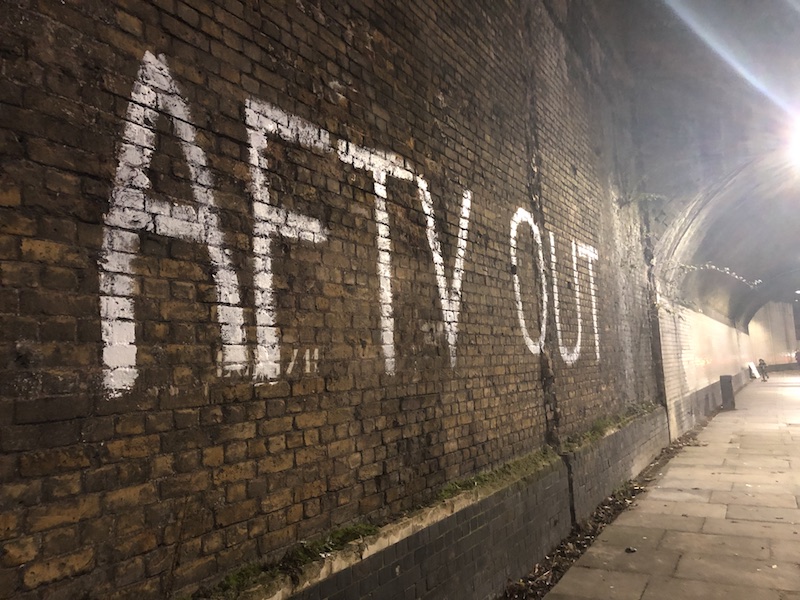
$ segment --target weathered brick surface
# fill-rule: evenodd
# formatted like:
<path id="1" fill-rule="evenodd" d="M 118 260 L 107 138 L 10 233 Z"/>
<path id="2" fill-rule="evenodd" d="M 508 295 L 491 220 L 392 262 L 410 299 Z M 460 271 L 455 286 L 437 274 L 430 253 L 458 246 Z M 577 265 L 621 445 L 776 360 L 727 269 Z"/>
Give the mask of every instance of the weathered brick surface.
<path id="1" fill-rule="evenodd" d="M 502 464 L 562 436 L 583 432 L 598 418 L 656 399 L 638 206 L 617 204 L 615 182 L 630 165 L 626 71 L 617 46 L 615 3 L 537 2 L 251 2 L 204 0 L 157 2 L 3 2 L 0 27 L 0 539 L 0 589 L 22 597 L 162 597 L 218 576 L 242 561 L 279 557 L 291 544 L 361 518 L 384 520 L 427 501 L 446 483 Z"/>

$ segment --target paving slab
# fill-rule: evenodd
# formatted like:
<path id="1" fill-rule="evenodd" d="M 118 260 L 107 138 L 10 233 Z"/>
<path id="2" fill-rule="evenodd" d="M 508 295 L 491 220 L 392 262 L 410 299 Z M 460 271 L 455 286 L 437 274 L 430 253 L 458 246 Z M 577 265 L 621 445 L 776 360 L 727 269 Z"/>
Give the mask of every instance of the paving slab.
<path id="1" fill-rule="evenodd" d="M 666 488 L 699 490 L 702 489 L 712 491 L 733 491 L 736 483 L 716 480 L 711 480 L 707 479 L 703 481 L 699 481 L 696 479 L 682 479 L 668 474 L 659 479 L 659 484 L 653 487 L 652 489 Z"/>
<path id="2" fill-rule="evenodd" d="M 761 456 L 771 456 L 781 458 L 790 458 L 792 455 L 790 451 L 782 447 L 765 446 L 760 448 L 741 448 L 728 450 L 730 453 L 742 457 L 754 455 Z"/>
<path id="3" fill-rule="evenodd" d="M 678 502 L 655 500 L 644 499 L 635 503 L 637 509 L 642 511 L 657 514 L 666 514 L 724 518 L 727 511 L 727 506 L 722 504 L 715 504 L 695 502 Z"/>
<path id="4" fill-rule="evenodd" d="M 778 590 L 721 584 L 674 578 L 663 578 L 655 577 L 649 583 L 641 600 L 783 600 L 787 597 L 782 595 Z M 547 595 L 547 600 L 551 600 L 551 596 Z"/>
<path id="5" fill-rule="evenodd" d="M 790 469 L 790 462 L 788 458 L 780 458 L 772 456 L 766 456 L 754 454 L 746 457 L 725 458 L 723 462 L 723 466 L 730 467 L 742 467 L 762 469 L 779 470 L 786 470 Z"/>
<path id="6" fill-rule="evenodd" d="M 776 373 L 768 382 L 750 385 L 736 394 L 736 410 L 720 412 L 697 437 L 699 445 L 689 446 L 664 466 L 648 485 L 648 490 L 609 526 L 547 596 L 547 600 L 612 599 L 641 600 L 800 600 L 800 373 Z"/>
<path id="7" fill-rule="evenodd" d="M 703 456 L 685 457 L 677 456 L 671 460 L 671 464 L 675 465 L 699 467 L 724 467 L 727 460 L 724 454 L 719 456 Z"/>
<path id="8" fill-rule="evenodd" d="M 711 500 L 712 490 L 677 488 L 667 488 L 659 486 L 647 492 L 646 496 L 642 499 L 678 502 L 696 502 L 707 503 Z"/>
<path id="9" fill-rule="evenodd" d="M 737 492 L 751 492 L 769 494 L 794 494 L 795 496 L 800 495 L 800 486 L 785 484 L 761 484 L 739 483 L 733 483 L 730 491 Z"/>
<path id="10" fill-rule="evenodd" d="M 733 520 L 746 520 L 772 522 L 778 522 L 792 524 L 800 524 L 800 509 L 777 508 L 757 506 L 729 505 L 727 510 L 726 518 Z"/>
<path id="11" fill-rule="evenodd" d="M 649 579 L 648 575 L 601 569 L 572 566 L 553 590 L 557 593 L 571 595 L 580 598 L 596 600 L 628 600 L 641 598 Z"/>
<path id="12" fill-rule="evenodd" d="M 777 539 L 800 540 L 800 527 L 782 523 L 782 524 L 753 521 L 744 521 L 725 519 L 713 519 L 709 518 L 704 521 L 701 531 L 705 533 L 751 537 L 759 537 L 767 539 Z"/>
<path id="13" fill-rule="evenodd" d="M 777 561 L 793 562 L 799 564 L 800 564 L 800 540 L 796 541 L 779 539 L 780 540 L 770 540 L 769 544 L 771 552 L 771 558 Z"/>
<path id="14" fill-rule="evenodd" d="M 586 552 L 576 564 L 578 566 L 612 571 L 640 573 L 658 575 L 670 575 L 674 573 L 681 553 L 676 551 L 659 549 L 632 544 L 626 547 L 595 544 Z"/>
<path id="15" fill-rule="evenodd" d="M 691 517 L 687 515 L 662 515 L 658 516 L 658 525 L 668 531 L 677 531 L 698 532 L 702 529 L 706 519 L 702 517 Z M 646 527 L 653 524 L 654 519 L 652 514 L 634 510 L 631 510 L 621 513 L 613 524 L 617 525 L 624 525 L 638 527 Z"/>
<path id="16" fill-rule="evenodd" d="M 712 476 L 716 475 L 717 479 L 734 483 L 739 483 L 755 485 L 756 484 L 766 484 L 789 485 L 793 486 L 798 485 L 797 477 L 791 474 L 784 472 L 769 472 L 757 471 L 721 472 L 712 472 L 708 474 Z"/>
<path id="17" fill-rule="evenodd" d="M 677 531 L 666 531 L 658 548 L 685 553 L 691 552 L 712 555 L 740 556 L 754 559 L 767 560 L 771 559 L 770 544 L 766 539 L 724 535 Z"/>
<path id="18" fill-rule="evenodd" d="M 606 528 L 597 539 L 595 543 L 599 545 L 615 546 L 624 548 L 631 546 L 643 548 L 656 548 L 665 533 L 665 529 L 646 527 L 640 527 L 620 525 L 612 528 L 610 527 Z"/>
<path id="19" fill-rule="evenodd" d="M 790 493 L 778 493 L 744 492 L 740 491 L 734 492 L 724 492 L 715 490 L 711 492 L 710 501 L 714 503 L 719 503 L 731 505 L 743 505 L 756 507 L 781 508 L 797 509 L 798 505 L 796 496 Z"/>
<path id="20" fill-rule="evenodd" d="M 760 560 L 743 557 L 686 553 L 681 556 L 675 574 L 679 578 L 760 588 L 795 591 L 800 591 L 800 565 L 784 562 L 774 562 L 770 560 Z"/>

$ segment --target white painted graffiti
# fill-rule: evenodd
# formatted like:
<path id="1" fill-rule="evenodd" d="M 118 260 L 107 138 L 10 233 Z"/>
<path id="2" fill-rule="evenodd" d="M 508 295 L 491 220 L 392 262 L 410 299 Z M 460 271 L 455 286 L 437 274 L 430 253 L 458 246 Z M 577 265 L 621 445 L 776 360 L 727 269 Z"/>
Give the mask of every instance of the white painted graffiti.
<path id="1" fill-rule="evenodd" d="M 526 345 L 532 354 L 537 355 L 542 351 L 545 342 L 549 299 L 547 280 L 543 253 L 541 232 L 532 215 L 524 209 L 519 208 L 511 219 L 510 250 L 514 291 L 518 319 L 522 335 Z M 594 333 L 595 357 L 598 362 L 600 358 L 599 336 L 596 299 L 596 287 L 593 264 L 598 258 L 598 253 L 594 247 L 571 240 L 574 297 L 576 317 L 575 343 L 571 349 L 565 345 L 562 323 L 557 268 L 555 236 L 549 232 L 550 250 L 550 270 L 552 281 L 554 312 L 559 353 L 566 364 L 573 365 L 580 357 L 583 325 L 578 264 L 578 257 L 587 260 L 588 268 L 589 289 L 588 293 L 591 303 L 592 322 Z M 518 264 L 518 236 L 519 226 L 524 223 L 531 228 L 536 248 L 536 263 L 540 287 L 540 312 L 539 337 L 535 341 L 530 335 L 524 311 Z"/>
<path id="2" fill-rule="evenodd" d="M 313 349 L 307 348 L 304 353 L 303 359 L 304 363 L 304 372 L 306 375 L 318 372 L 319 348 L 315 348 Z M 286 369 L 286 375 L 291 375 L 296 367 L 299 350 L 296 348 L 293 349 L 291 359 Z"/>
<path id="3" fill-rule="evenodd" d="M 418 176 L 418 187 L 423 209 L 426 215 L 427 229 L 427 238 L 433 257 L 438 289 L 443 313 L 443 321 L 447 335 L 451 365 L 454 369 L 456 365 L 456 349 L 458 330 L 458 322 L 461 306 L 461 292 L 468 231 L 472 195 L 468 189 L 463 193 L 459 225 L 457 252 L 453 272 L 452 284 L 448 285 L 441 248 L 437 233 L 432 201 L 425 181 Z"/>
<path id="4" fill-rule="evenodd" d="M 250 147 L 251 185 L 255 221 L 253 239 L 256 332 L 257 338 L 254 371 L 255 379 L 276 379 L 280 374 L 280 351 L 278 331 L 275 322 L 271 249 L 271 240 L 275 235 L 319 244 L 327 239 L 327 231 L 318 220 L 273 206 L 270 202 L 269 185 L 265 172 L 269 168 L 264 154 L 268 141 L 268 134 L 276 135 L 287 142 L 293 142 L 325 152 L 331 152 L 329 134 L 298 117 L 291 115 L 271 105 L 253 100 L 248 100 L 244 109 Z"/>
<path id="5" fill-rule="evenodd" d="M 565 346 L 563 339 L 561 313 L 556 258 L 555 239 L 553 233 L 549 233 L 551 254 L 551 270 L 553 281 L 553 301 L 559 351 L 564 361 L 568 364 L 574 364 L 580 356 L 580 351 L 582 332 L 581 305 L 580 300 L 580 289 L 577 266 L 577 250 L 575 240 L 571 242 L 572 256 L 573 282 L 576 318 L 576 337 L 574 346 L 571 350 Z"/>
<path id="6" fill-rule="evenodd" d="M 241 371 L 246 365 L 244 323 L 237 276 L 232 267 L 216 215 L 213 182 L 204 151 L 196 144 L 196 133 L 188 109 L 164 61 L 147 52 L 144 56 L 129 102 L 117 169 L 103 236 L 103 257 L 100 263 L 100 302 L 105 386 L 113 396 L 132 386 L 137 377 L 134 311 L 133 298 L 138 292 L 131 264 L 139 250 L 139 231 L 150 231 L 160 235 L 205 244 L 210 257 L 217 298 L 217 313 L 223 345 L 221 368 L 225 371 Z M 151 197 L 146 191 L 152 186 L 147 173 L 155 147 L 155 129 L 159 111 L 169 116 L 189 168 L 196 207 L 175 204 Z"/>
<path id="7" fill-rule="evenodd" d="M 395 374 L 395 354 L 391 259 L 391 230 L 388 211 L 386 204 L 387 198 L 386 182 L 388 176 L 398 179 L 412 181 L 413 173 L 403 158 L 392 153 L 362 148 L 343 141 L 339 141 L 338 154 L 341 161 L 372 173 L 375 198 L 374 218 L 377 225 L 377 238 L 378 256 L 377 265 L 380 289 L 381 340 L 385 366 L 385 371 L 389 374 Z"/>
<path id="8" fill-rule="evenodd" d="M 280 351 L 277 330 L 274 325 L 274 314 L 269 237 L 276 235 L 318 243 L 326 240 L 327 232 L 317 220 L 285 211 L 270 204 L 268 185 L 264 172 L 268 167 L 262 151 L 267 147 L 267 134 L 322 152 L 331 152 L 330 133 L 296 116 L 291 115 L 272 105 L 251 99 L 246 102 L 246 121 L 250 145 L 251 182 L 256 220 L 254 246 L 257 298 L 257 343 L 254 375 L 258 378 L 274 379 L 278 376 Z M 415 175 L 410 164 L 397 154 L 362 147 L 340 140 L 337 146 L 337 155 L 342 162 L 372 173 L 375 196 L 374 218 L 377 226 L 376 242 L 378 250 L 377 268 L 380 289 L 381 343 L 386 373 L 395 374 L 394 316 L 393 312 L 391 228 L 387 206 L 387 177 L 416 182 L 421 203 L 427 218 L 427 237 L 433 256 L 452 366 L 455 366 L 458 317 L 460 312 L 462 278 L 472 192 L 464 191 L 455 266 L 452 286 L 448 287 L 441 250 L 436 229 L 434 209 L 427 183 L 422 176 Z"/>
<path id="9" fill-rule="evenodd" d="M 589 282 L 589 295 L 591 302 L 591 310 L 593 330 L 594 332 L 595 358 L 599 363 L 600 357 L 600 349 L 597 306 L 597 292 L 594 269 L 594 262 L 599 259 L 599 254 L 595 248 L 586 244 L 578 243 L 577 246 L 579 257 L 586 259 Z"/>
<path id="10" fill-rule="evenodd" d="M 546 333 L 546 319 L 548 303 L 547 280 L 544 263 L 541 233 L 531 214 L 520 207 L 516 212 L 511 221 L 510 249 L 514 290 L 518 319 L 523 337 L 527 347 L 535 355 L 540 353 L 544 345 Z M 519 225 L 525 222 L 532 230 L 537 249 L 537 264 L 541 287 L 540 291 L 541 305 L 540 334 L 538 340 L 534 341 L 529 334 L 525 318 L 522 300 L 521 284 L 518 271 L 517 246 Z"/>
<path id="11" fill-rule="evenodd" d="M 452 284 L 448 286 L 436 225 L 435 214 L 427 183 L 422 176 L 414 175 L 411 165 L 401 157 L 392 153 L 359 147 L 344 141 L 339 141 L 339 160 L 372 173 L 376 200 L 374 216 L 377 225 L 378 269 L 380 288 L 382 343 L 386 372 L 393 375 L 395 371 L 395 355 L 391 260 L 391 229 L 386 205 L 387 197 L 386 183 L 387 177 L 416 182 L 420 201 L 426 216 L 426 235 L 432 255 L 448 344 L 451 366 L 455 367 L 458 326 L 461 304 L 461 290 L 472 196 L 469 190 L 464 190 L 460 217 L 457 250 L 453 273 Z"/>
<path id="12" fill-rule="evenodd" d="M 326 244 L 330 235 L 326 226 L 316 218 L 277 206 L 270 190 L 268 148 L 273 141 L 296 145 L 371 174 L 375 199 L 373 217 L 376 224 L 377 269 L 382 355 L 386 374 L 396 373 L 395 317 L 392 284 L 392 226 L 389 214 L 387 184 L 392 179 L 413 183 L 423 211 L 451 368 L 457 365 L 457 345 L 473 192 L 463 190 L 452 274 L 448 280 L 433 200 L 426 180 L 405 158 L 390 152 L 361 147 L 344 140 L 332 141 L 332 133 L 260 99 L 246 99 L 244 123 L 248 137 L 250 177 L 248 186 L 253 208 L 252 256 L 253 261 L 255 340 L 247 340 L 240 286 L 219 223 L 211 173 L 204 152 L 197 143 L 190 112 L 163 58 L 145 53 L 128 105 L 109 210 L 105 217 L 100 275 L 100 303 L 105 387 L 113 397 L 131 388 L 138 377 L 134 298 L 140 293 L 133 264 L 140 250 L 140 235 L 144 231 L 204 245 L 209 254 L 216 293 L 216 314 L 223 348 L 217 363 L 219 374 L 237 372 L 250 375 L 255 381 L 270 381 L 281 377 L 281 333 L 277 323 L 271 246 L 276 237 L 314 245 Z M 539 353 L 544 345 L 549 298 L 541 232 L 530 213 L 520 207 L 512 217 L 510 241 L 514 291 L 519 323 L 525 344 L 534 355 Z M 155 148 L 157 122 L 161 113 L 169 118 L 189 169 L 194 205 L 153 198 L 148 172 Z M 572 365 L 581 354 L 581 293 L 577 271 L 579 258 L 588 262 L 588 283 L 597 360 L 599 356 L 594 262 L 599 258 L 594 247 L 572 241 L 572 261 L 578 334 L 573 348 L 565 348 L 562 336 L 554 237 L 550 234 L 553 301 L 559 347 L 564 361 Z M 540 322 L 538 339 L 531 338 L 525 319 L 517 254 L 518 229 L 523 223 L 531 228 L 537 251 L 535 259 L 540 282 Z M 318 372 L 319 347 L 303 351 L 304 373 Z M 289 375 L 297 369 L 299 350 L 295 348 L 283 375 Z"/>

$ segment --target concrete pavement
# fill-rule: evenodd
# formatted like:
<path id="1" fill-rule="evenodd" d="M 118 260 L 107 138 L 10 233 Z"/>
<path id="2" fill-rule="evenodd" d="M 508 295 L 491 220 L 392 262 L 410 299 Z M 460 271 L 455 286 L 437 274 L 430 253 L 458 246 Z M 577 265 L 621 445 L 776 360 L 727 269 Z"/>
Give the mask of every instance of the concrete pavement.
<path id="1" fill-rule="evenodd" d="M 619 516 L 545 598 L 552 600 L 596 599 L 601 600 L 800 600 L 800 415 L 800 376 L 794 372 L 773 374 L 768 382 L 754 381 L 736 395 L 736 410 L 718 414 L 698 436 L 699 446 L 687 446 L 662 469 L 645 493 L 638 496 L 634 507 Z"/>

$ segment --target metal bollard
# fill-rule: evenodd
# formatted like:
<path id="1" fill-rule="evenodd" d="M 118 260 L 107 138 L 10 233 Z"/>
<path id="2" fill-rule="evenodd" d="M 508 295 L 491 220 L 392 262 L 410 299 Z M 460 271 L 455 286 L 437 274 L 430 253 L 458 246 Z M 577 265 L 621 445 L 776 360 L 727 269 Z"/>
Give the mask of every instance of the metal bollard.
<path id="1" fill-rule="evenodd" d="M 735 410 L 735 403 L 732 376 L 730 375 L 722 375 L 720 378 L 720 384 L 723 410 Z"/>

